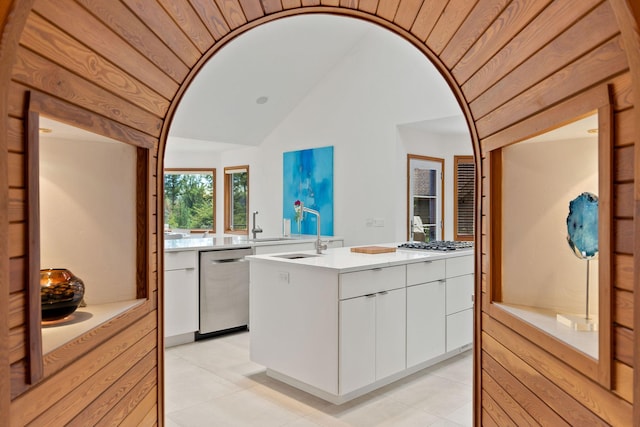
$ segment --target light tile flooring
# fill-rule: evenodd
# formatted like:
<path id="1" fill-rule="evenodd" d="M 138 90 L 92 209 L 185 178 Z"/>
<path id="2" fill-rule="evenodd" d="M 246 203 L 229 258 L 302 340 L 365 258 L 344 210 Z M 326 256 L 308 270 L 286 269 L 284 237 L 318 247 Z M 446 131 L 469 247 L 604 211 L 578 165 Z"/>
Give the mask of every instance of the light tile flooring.
<path id="1" fill-rule="evenodd" d="M 280 426 L 294 427 L 313 426 L 472 426 L 472 352 L 468 351 L 432 367 L 426 369 L 342 405 L 334 405 L 268 377 L 264 367 L 249 361 L 249 332 L 243 332 L 170 348 L 165 353 L 165 418 L 167 427 L 186 426 Z"/>

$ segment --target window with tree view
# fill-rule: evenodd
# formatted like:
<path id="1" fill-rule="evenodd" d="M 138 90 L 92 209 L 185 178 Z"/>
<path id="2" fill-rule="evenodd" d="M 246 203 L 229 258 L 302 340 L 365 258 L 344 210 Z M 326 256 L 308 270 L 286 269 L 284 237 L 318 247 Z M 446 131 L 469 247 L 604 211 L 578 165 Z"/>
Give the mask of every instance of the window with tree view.
<path id="1" fill-rule="evenodd" d="M 215 233 L 215 169 L 165 169 L 164 180 L 164 215 L 165 227 L 168 226 L 170 230 L 181 229 L 196 231 L 210 230 Z"/>
<path id="2" fill-rule="evenodd" d="M 248 230 L 248 216 L 249 166 L 225 167 L 225 232 L 232 233 L 247 234 Z"/>

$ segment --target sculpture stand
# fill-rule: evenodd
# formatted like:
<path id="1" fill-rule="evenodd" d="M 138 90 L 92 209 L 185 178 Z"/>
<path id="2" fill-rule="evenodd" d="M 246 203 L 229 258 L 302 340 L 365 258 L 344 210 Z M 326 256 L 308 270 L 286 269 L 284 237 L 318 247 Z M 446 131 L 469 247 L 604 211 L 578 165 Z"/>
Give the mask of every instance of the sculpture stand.
<path id="1" fill-rule="evenodd" d="M 557 314 L 557 321 L 562 324 L 571 328 L 577 331 L 598 331 L 598 319 L 594 318 L 589 315 L 589 286 L 590 260 L 587 258 L 586 279 L 586 307 L 584 316 L 561 314 Z"/>

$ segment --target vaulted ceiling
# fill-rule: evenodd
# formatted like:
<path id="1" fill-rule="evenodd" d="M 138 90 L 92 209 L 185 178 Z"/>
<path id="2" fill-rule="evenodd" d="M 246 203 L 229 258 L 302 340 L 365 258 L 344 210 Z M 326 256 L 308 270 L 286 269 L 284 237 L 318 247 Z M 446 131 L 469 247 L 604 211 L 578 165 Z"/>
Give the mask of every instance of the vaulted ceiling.
<path id="1" fill-rule="evenodd" d="M 283 19 L 247 32 L 229 43 L 206 64 L 193 81 L 181 101 L 171 124 L 168 147 L 178 142 L 183 149 L 235 148 L 235 144 L 258 145 L 312 90 L 323 78 L 373 40 L 375 35 L 398 39 L 394 44 L 380 44 L 375 54 L 378 58 L 393 58 L 401 54 L 412 67 L 421 69 L 432 78 L 415 80 L 416 87 L 429 86 L 428 90 L 437 96 L 424 98 L 424 110 L 430 112 L 419 121 L 407 124 L 440 133 L 455 133 L 468 132 L 461 112 L 452 118 L 451 109 L 442 108 L 444 104 L 454 104 L 454 97 L 444 80 L 426 57 L 413 46 L 387 30 L 365 21 L 332 15 L 314 14 Z M 393 64 L 391 59 L 382 66 L 371 68 L 369 78 L 383 85 L 387 82 L 407 78 L 407 73 Z"/>

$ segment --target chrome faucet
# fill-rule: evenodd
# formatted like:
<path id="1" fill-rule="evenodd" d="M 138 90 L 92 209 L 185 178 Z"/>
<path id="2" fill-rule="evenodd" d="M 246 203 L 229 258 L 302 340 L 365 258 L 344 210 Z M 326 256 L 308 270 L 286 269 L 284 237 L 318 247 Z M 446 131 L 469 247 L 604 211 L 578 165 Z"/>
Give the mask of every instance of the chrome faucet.
<path id="1" fill-rule="evenodd" d="M 253 214 L 253 227 L 251 231 L 252 231 L 254 240 L 256 239 L 257 233 L 262 233 L 263 231 L 260 227 L 256 225 L 256 216 L 258 213 L 258 211 L 254 211 Z"/>
<path id="2" fill-rule="evenodd" d="M 321 224 L 320 213 L 317 211 L 303 206 L 302 209 L 303 212 L 307 212 L 317 216 L 317 240 L 315 244 L 317 254 L 322 254 L 322 250 L 327 250 L 327 244 L 322 242 L 321 237 Z"/>

